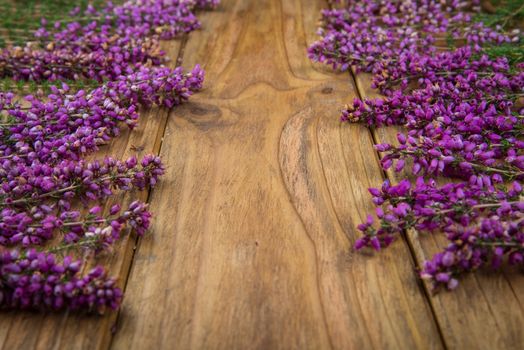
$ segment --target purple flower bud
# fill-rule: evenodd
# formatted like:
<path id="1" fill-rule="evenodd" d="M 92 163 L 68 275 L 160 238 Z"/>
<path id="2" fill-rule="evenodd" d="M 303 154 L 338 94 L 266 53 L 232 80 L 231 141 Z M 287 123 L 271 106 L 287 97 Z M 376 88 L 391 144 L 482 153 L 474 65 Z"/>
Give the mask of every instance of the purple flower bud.
<path id="1" fill-rule="evenodd" d="M 355 242 L 355 246 L 354 246 L 356 250 L 360 250 L 366 246 L 367 246 L 367 240 L 364 238 L 360 238 Z"/>
<path id="2" fill-rule="evenodd" d="M 457 280 L 453 278 L 452 278 L 448 281 L 447 286 L 448 290 L 453 290 L 457 288 L 458 284 L 458 280 Z"/>
<path id="3" fill-rule="evenodd" d="M 446 267 L 449 267 L 453 265 L 455 261 L 455 258 L 453 253 L 449 252 L 445 252 L 442 257 L 442 265 Z"/>
<path id="4" fill-rule="evenodd" d="M 110 215 L 114 215 L 118 213 L 119 211 L 120 213 L 121 207 L 119 204 L 116 204 L 114 205 L 110 208 Z"/>
<path id="5" fill-rule="evenodd" d="M 92 207 L 89 211 L 89 214 L 93 215 L 97 215 L 102 212 L 102 207 L 98 206 L 94 206 L 96 207 Z"/>
<path id="6" fill-rule="evenodd" d="M 446 283 L 450 281 L 450 275 L 447 273 L 438 273 L 437 275 L 436 273 L 435 280 L 438 282 L 442 283 Z"/>
<path id="7" fill-rule="evenodd" d="M 381 249 L 381 245 L 379 239 L 377 237 L 373 237 L 372 239 L 371 237 L 370 243 L 371 247 L 376 251 L 380 251 Z"/>

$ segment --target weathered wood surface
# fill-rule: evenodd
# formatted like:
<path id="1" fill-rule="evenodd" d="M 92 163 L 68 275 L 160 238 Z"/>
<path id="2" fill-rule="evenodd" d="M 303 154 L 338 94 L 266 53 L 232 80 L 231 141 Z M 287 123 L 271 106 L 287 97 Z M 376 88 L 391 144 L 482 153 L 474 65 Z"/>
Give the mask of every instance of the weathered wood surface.
<path id="1" fill-rule="evenodd" d="M 151 209 L 156 215 L 151 234 L 141 241 L 134 260 L 116 333 L 112 345 L 116 349 L 138 348 L 213 349 L 279 349 L 442 348 L 442 343 L 422 288 L 418 285 L 408 247 L 401 242 L 380 256 L 368 256 L 353 252 L 352 245 L 358 234 L 354 228 L 372 208 L 366 188 L 381 183 L 382 176 L 368 130 L 358 126 L 341 126 L 337 120 L 338 108 L 356 95 L 347 75 L 339 75 L 312 65 L 306 56 L 306 45 L 313 40 L 319 10 L 327 4 L 317 0 L 224 0 L 218 11 L 207 14 L 203 17 L 204 30 L 192 34 L 184 52 L 183 65 L 189 68 L 196 62 L 202 63 L 207 71 L 206 88 L 186 105 L 173 111 L 169 119 L 161 154 L 167 165 L 167 175 L 151 195 Z"/>
<path id="2" fill-rule="evenodd" d="M 355 253 L 351 248 L 359 234 L 355 228 L 373 208 L 366 188 L 380 185 L 384 177 L 373 149 L 374 138 L 380 142 L 393 139 L 396 131 L 382 128 L 373 134 L 359 125 L 341 125 L 337 119 L 340 107 L 359 94 L 370 96 L 369 77 L 359 76 L 355 86 L 350 76 L 337 73 L 307 60 L 306 47 L 314 40 L 320 9 L 328 5 L 322 0 L 224 0 L 217 11 L 202 14 L 203 30 L 191 34 L 187 43 L 175 42 L 168 44 L 168 54 L 188 69 L 200 62 L 207 71 L 205 89 L 187 104 L 170 112 L 156 108 L 145 112 L 139 130 L 125 133 L 100 153 L 124 158 L 140 150 L 141 154 L 160 153 L 167 166 L 167 174 L 151 194 L 140 193 L 142 199 L 148 198 L 155 216 L 151 233 L 140 241 L 136 251 L 134 237 L 125 240 L 107 259 L 127 290 L 121 311 L 101 317 L 15 313 L 0 314 L 0 342 L 4 349 L 340 349 L 522 348 L 522 293 L 524 285 L 509 272 L 504 275 L 481 274 L 467 278 L 457 291 L 430 297 L 426 287 L 416 279 L 415 266 L 434 252 L 443 243 L 433 238 L 420 239 L 413 232 L 380 254 Z M 138 197 L 134 194 L 114 198 L 114 202 Z"/>
<path id="3" fill-rule="evenodd" d="M 524 284 L 521 271 L 511 268 L 506 268 L 503 273 L 486 270 L 477 272 L 461 278 L 459 287 L 454 292 L 442 292 L 429 297 L 430 302 L 441 331 L 446 347 L 452 349 L 524 349 Z M 429 259 L 436 253 L 442 250 L 449 243 L 444 237 L 437 235 L 420 235 L 415 230 L 407 232 L 406 236 L 413 251 L 418 265 Z M 388 127 L 373 130 L 374 136 L 377 143 L 385 143 L 398 144 L 396 134 L 402 130 L 398 127 Z M 363 98 L 373 98 L 380 97 L 375 90 L 370 87 L 371 77 L 366 74 L 359 74 L 355 78 L 359 92 Z M 398 174 L 388 170 L 387 176 L 395 184 L 407 174 Z M 429 296 L 431 293 L 431 285 L 425 285 Z"/>

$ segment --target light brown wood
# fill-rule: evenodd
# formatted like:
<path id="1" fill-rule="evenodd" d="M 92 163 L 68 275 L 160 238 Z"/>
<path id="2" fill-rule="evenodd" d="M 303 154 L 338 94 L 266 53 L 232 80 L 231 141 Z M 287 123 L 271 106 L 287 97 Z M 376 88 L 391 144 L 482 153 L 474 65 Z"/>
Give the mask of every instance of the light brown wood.
<path id="1" fill-rule="evenodd" d="M 145 110 L 140 129 L 125 133 L 98 154 L 124 158 L 142 148 L 141 154 L 161 152 L 169 171 L 149 199 L 155 216 L 152 232 L 142 242 L 134 255 L 135 237 L 124 240 L 113 254 L 103 259 L 125 286 L 132 259 L 133 265 L 121 314 L 111 313 L 99 318 L 65 314 L 7 313 L 0 314 L 0 344 L 6 349 L 86 349 L 125 348 L 321 349 L 398 348 L 519 349 L 524 346 L 522 333 L 524 284 L 515 271 L 507 269 L 501 274 L 482 272 L 464 277 L 458 290 L 429 297 L 429 288 L 418 281 L 414 268 L 446 243 L 437 236 L 420 236 L 414 231 L 380 254 L 355 253 L 351 247 L 359 234 L 354 228 L 373 208 L 366 188 L 380 185 L 384 178 L 372 142 L 395 142 L 396 128 L 382 128 L 371 133 L 361 126 L 338 123 L 339 108 L 359 93 L 366 97 L 378 96 L 369 87 L 370 76 L 358 75 L 355 88 L 349 76 L 332 72 L 329 68 L 311 63 L 306 56 L 306 46 L 314 40 L 319 10 L 327 5 L 319 0 L 224 0 L 218 11 L 203 14 L 203 29 L 191 35 L 181 57 L 186 68 L 202 62 L 207 71 L 206 88 L 189 103 L 169 113 L 160 109 Z M 165 44 L 174 65 L 179 54 L 180 42 Z M 113 198 L 119 202 L 137 198 L 135 194 Z M 388 171 L 387 176 L 396 182 L 399 178 Z"/>
<path id="2" fill-rule="evenodd" d="M 418 285 L 412 259 L 406 244 L 400 242 L 383 254 L 371 256 L 354 252 L 351 247 L 358 234 L 355 227 L 372 207 L 366 188 L 381 183 L 382 176 L 368 130 L 359 126 L 341 126 L 337 121 L 338 109 L 356 94 L 347 76 L 311 64 L 306 55 L 306 46 L 313 40 L 319 11 L 327 4 L 317 0 L 223 0 L 219 10 L 202 16 L 203 30 L 192 34 L 184 53 L 184 66 L 202 63 L 207 71 L 205 90 L 170 115 L 161 152 L 168 169 L 165 178 L 152 193 L 151 208 L 156 215 L 150 235 L 141 241 L 134 260 L 117 329 L 111 346 L 116 349 L 277 349 L 442 348 L 440 337 L 422 288 Z"/>
<path id="3" fill-rule="evenodd" d="M 524 345 L 524 335 L 523 331 L 524 319 L 524 284 L 521 273 L 513 269 L 507 268 L 501 273 L 487 270 L 468 275 L 461 278 L 459 287 L 454 292 L 442 292 L 429 298 L 447 347 L 451 349 L 522 349 Z M 420 235 L 415 231 L 411 231 L 406 234 L 416 256 L 417 264 L 421 264 L 447 245 L 447 241 L 444 237 L 437 235 Z M 363 98 L 372 98 L 381 97 L 370 86 L 371 78 L 368 74 L 361 74 L 356 76 L 357 86 Z M 397 144 L 396 135 L 402 128 L 396 127 L 374 129 L 375 138 L 378 143 L 388 143 Z M 398 182 L 405 174 L 396 174 L 392 171 L 388 171 L 387 175 L 394 182 Z M 428 291 L 430 294 L 430 286 L 426 285 Z"/>
<path id="4" fill-rule="evenodd" d="M 5 312 L 0 315 L 0 347 L 7 350 L 18 349 L 106 349 L 109 345 L 117 314 L 116 312 L 108 312 L 105 316 L 87 315 L 81 316 L 67 313 L 51 314 L 45 314 L 25 312 Z M 158 154 L 169 111 L 164 109 L 154 108 L 142 112 L 138 127 L 132 131 L 125 129 L 120 136 L 88 158 L 95 159 L 102 159 L 105 155 L 123 159 L 136 154 L 139 158 L 147 154 Z M 132 235 L 126 237 L 117 244 L 113 252 L 97 258 L 87 257 L 87 266 L 102 264 L 108 267 L 111 275 L 119 277 L 121 287 L 125 286 L 136 242 L 136 236 Z M 116 203 L 120 203 L 124 206 L 137 199 L 148 200 L 148 191 L 140 193 L 129 193 L 116 195 L 107 202 L 107 208 Z M 163 43 L 167 56 L 176 58 L 179 50 L 181 41 L 172 41 Z M 169 65 L 174 65 L 174 59 Z"/>

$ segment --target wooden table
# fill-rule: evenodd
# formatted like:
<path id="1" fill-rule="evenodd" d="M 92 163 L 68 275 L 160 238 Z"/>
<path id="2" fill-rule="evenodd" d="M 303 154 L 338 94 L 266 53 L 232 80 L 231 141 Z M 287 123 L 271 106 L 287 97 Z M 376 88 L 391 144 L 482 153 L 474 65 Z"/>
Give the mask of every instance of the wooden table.
<path id="1" fill-rule="evenodd" d="M 373 144 L 394 138 L 395 130 L 385 128 L 373 133 L 363 126 L 338 123 L 339 110 L 356 96 L 371 96 L 368 77 L 334 73 L 330 68 L 310 63 L 305 50 L 317 37 L 315 33 L 320 10 L 328 6 L 323 0 L 224 0 L 217 11 L 201 14 L 204 28 L 179 41 L 167 43 L 168 55 L 188 69 L 200 62 L 207 71 L 205 89 L 186 104 L 171 111 L 156 109 L 144 111 L 139 130 L 124 134 L 103 152 L 122 157 L 132 154 L 160 153 L 168 169 L 165 177 L 151 193 L 140 195 L 149 201 L 155 217 L 150 234 L 139 241 L 127 239 L 105 260 L 120 277 L 127 294 L 120 312 L 98 317 L 67 314 L 3 313 L 0 318 L 0 342 L 4 349 L 261 349 L 443 349 L 516 349 L 524 346 L 523 281 L 513 270 L 500 274 L 481 273 L 466 277 L 456 291 L 432 296 L 416 276 L 416 266 L 444 243 L 431 237 L 423 239 L 413 232 L 380 254 L 356 253 L 351 247 L 359 235 L 355 228 L 374 209 L 366 188 L 380 185 L 386 176 L 397 179 L 381 170 Z M 129 201 L 129 195 L 114 200 Z"/>

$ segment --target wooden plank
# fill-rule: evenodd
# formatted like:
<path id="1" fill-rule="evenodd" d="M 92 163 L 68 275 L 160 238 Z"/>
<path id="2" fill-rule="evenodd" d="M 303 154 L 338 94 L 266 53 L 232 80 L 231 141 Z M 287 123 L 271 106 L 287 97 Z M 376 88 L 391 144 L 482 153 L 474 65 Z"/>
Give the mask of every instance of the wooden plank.
<path id="1" fill-rule="evenodd" d="M 104 349 L 109 346 L 117 314 L 116 312 L 109 312 L 104 316 L 71 314 L 67 313 L 49 314 L 22 312 L 8 312 L 0 314 L 0 344 L 3 349 L 98 349 Z M 167 109 L 153 108 L 143 112 L 137 128 L 133 131 L 123 130 L 122 134 L 107 146 L 102 147 L 100 151 L 89 157 L 100 159 L 107 155 L 122 159 L 127 158 L 135 154 L 140 158 L 147 154 L 158 154 L 168 115 Z M 132 235 L 126 237 L 116 245 L 113 252 L 104 256 L 95 259 L 89 257 L 88 266 L 99 263 L 108 266 L 112 276 L 119 276 L 121 287 L 125 286 L 136 243 L 136 237 Z M 108 202 L 106 208 L 115 203 L 121 203 L 124 207 L 134 200 L 139 199 L 145 201 L 148 197 L 148 192 L 136 193 L 118 194 Z M 176 61 L 180 47 L 181 41 L 163 42 L 167 56 L 172 58 L 171 65 Z"/>
<path id="2" fill-rule="evenodd" d="M 406 245 L 399 244 L 381 256 L 371 257 L 354 252 L 351 247 L 357 236 L 355 226 L 371 208 L 365 188 L 382 180 L 369 132 L 360 126 L 341 127 L 337 121 L 338 108 L 356 94 L 345 75 L 316 69 L 306 56 L 306 46 L 313 38 L 319 12 L 326 4 L 316 0 L 223 0 L 219 10 L 203 17 L 204 29 L 192 36 L 185 49 L 184 64 L 189 67 L 196 62 L 202 62 L 207 71 L 205 90 L 182 108 L 175 110 L 169 120 L 161 155 L 167 163 L 167 175 L 152 194 L 151 208 L 156 214 L 152 234 L 141 241 L 132 268 L 118 329 L 112 344 L 114 348 L 234 349 L 413 348 L 442 348 L 440 337 L 422 289 L 417 285 L 411 256 Z"/>
<path id="3" fill-rule="evenodd" d="M 431 297 L 430 301 L 437 319 L 447 347 L 453 349 L 522 349 L 524 345 L 524 335 L 523 331 L 524 317 L 524 283 L 521 273 L 512 268 L 505 268 L 502 273 L 484 270 L 461 277 L 459 288 L 452 292 L 442 292 Z M 410 231 L 407 235 L 419 265 L 447 246 L 448 242 L 444 237 L 437 235 L 425 235 L 421 236 L 415 231 Z M 376 143 L 386 143 L 397 144 L 396 135 L 401 129 L 400 127 L 388 127 L 373 130 Z M 359 91 L 363 98 L 376 98 L 381 96 L 370 86 L 371 76 L 367 74 L 360 74 L 355 77 Z M 386 174 L 395 184 L 407 174 L 397 174 L 390 170 Z M 430 286 L 426 285 L 428 292 L 430 294 Z"/>

